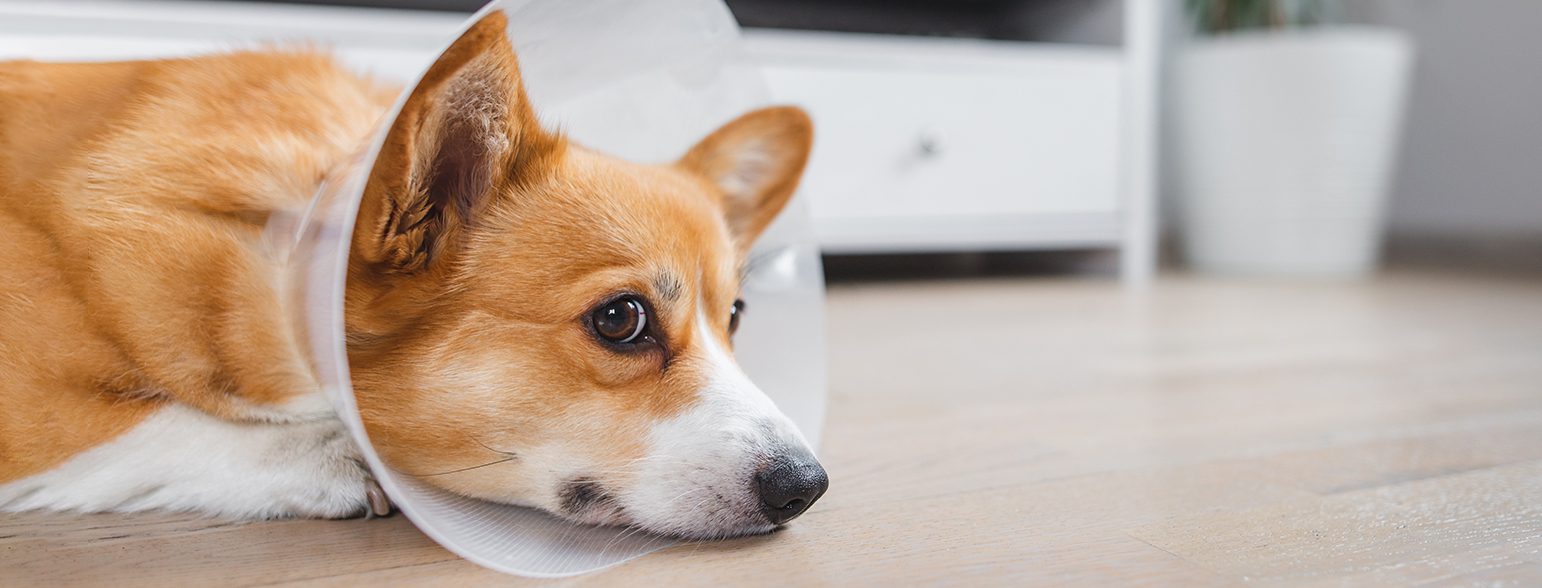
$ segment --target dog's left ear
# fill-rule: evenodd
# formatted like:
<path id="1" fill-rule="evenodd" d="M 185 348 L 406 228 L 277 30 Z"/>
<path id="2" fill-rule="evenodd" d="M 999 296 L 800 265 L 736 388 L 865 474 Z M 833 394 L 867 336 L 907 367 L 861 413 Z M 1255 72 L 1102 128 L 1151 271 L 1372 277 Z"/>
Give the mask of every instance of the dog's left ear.
<path id="1" fill-rule="evenodd" d="M 561 138 L 542 130 L 526 98 L 516 58 L 506 34 L 507 18 L 496 10 L 472 26 L 430 67 L 403 106 L 377 158 L 361 206 L 353 241 L 353 257 L 370 274 L 382 276 L 410 276 L 426 272 L 458 245 L 461 236 L 499 195 L 499 186 L 512 177 L 539 172 L 542 163 L 560 150 Z"/>
<path id="2" fill-rule="evenodd" d="M 729 122 L 695 145 L 678 163 L 680 167 L 705 178 L 720 190 L 726 219 L 740 256 L 746 255 L 754 242 L 784 207 L 796 189 L 811 150 L 813 131 L 811 120 L 803 110 L 795 107 L 773 107 L 754 111 Z"/>

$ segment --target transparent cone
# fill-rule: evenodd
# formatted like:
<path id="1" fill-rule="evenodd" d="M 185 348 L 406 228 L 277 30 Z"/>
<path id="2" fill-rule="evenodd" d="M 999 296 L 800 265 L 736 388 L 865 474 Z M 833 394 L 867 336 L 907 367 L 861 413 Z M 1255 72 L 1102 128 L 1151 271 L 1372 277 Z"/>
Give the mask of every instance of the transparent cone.
<path id="1" fill-rule="evenodd" d="M 545 123 L 587 146 L 640 162 L 671 162 L 702 136 L 738 115 L 767 104 L 767 93 L 758 72 L 739 58 L 737 24 L 720 0 L 511 0 L 491 3 L 466 23 L 467 28 L 492 9 L 505 11 L 531 102 Z M 371 447 L 352 392 L 344 334 L 344 291 L 351 235 L 370 168 L 411 84 L 356 159 L 334 171 L 304 213 L 275 215 L 268 225 L 268 243 L 283 262 L 291 319 L 308 351 L 318 379 L 394 504 L 425 533 L 452 552 L 491 569 L 527 576 L 564 576 L 600 569 L 670 545 L 675 541 L 629 529 L 575 525 L 536 510 L 464 498 L 432 487 L 387 467 Z M 817 447 L 825 403 L 825 381 L 822 276 L 804 202 L 796 198 L 755 247 L 744 293 L 755 314 L 736 337 L 737 356 L 746 371 Z"/>

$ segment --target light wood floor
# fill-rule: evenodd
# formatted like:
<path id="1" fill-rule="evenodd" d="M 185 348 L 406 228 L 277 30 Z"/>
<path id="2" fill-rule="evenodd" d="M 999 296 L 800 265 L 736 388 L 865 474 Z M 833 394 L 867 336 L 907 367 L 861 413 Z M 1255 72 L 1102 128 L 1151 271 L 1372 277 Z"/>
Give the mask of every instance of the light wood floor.
<path id="1" fill-rule="evenodd" d="M 1290 283 L 1169 278 L 1143 297 L 1131 297 L 1108 282 L 1056 278 L 860 284 L 834 287 L 830 302 L 833 394 L 823 457 L 834 482 L 825 499 L 788 529 L 772 536 L 666 550 L 605 572 L 547 585 L 865 585 L 924 584 L 1411 585 L 1542 585 L 1542 279 L 1395 271 L 1371 282 Z M 11 516 L 0 518 L 0 584 L 114 583 L 521 584 L 458 560 L 426 540 L 403 519 L 230 524 L 178 516 Z"/>

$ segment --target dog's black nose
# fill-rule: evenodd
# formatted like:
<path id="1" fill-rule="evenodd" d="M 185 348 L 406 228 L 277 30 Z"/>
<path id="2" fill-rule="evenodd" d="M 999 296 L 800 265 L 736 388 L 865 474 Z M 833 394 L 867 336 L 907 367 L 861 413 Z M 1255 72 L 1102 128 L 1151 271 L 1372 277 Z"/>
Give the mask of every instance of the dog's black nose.
<path id="1" fill-rule="evenodd" d="M 781 524 L 798 516 L 810 507 L 828 488 L 828 478 L 826 472 L 812 456 L 805 452 L 798 452 L 777 457 L 756 473 L 756 483 L 765 516 L 773 524 Z"/>

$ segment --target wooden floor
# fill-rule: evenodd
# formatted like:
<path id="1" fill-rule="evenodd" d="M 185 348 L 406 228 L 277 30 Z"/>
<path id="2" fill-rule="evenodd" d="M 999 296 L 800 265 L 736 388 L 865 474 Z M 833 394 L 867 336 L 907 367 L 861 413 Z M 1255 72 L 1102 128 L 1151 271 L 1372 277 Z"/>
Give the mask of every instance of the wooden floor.
<path id="1" fill-rule="evenodd" d="M 832 489 L 814 509 L 784 531 L 767 537 L 669 549 L 601 573 L 546 585 L 881 585 L 948 584 L 1385 585 L 1542 585 L 1542 279 L 1394 271 L 1371 282 L 1291 283 L 1170 278 L 1138 298 L 1104 281 L 1032 278 L 839 285 L 831 291 L 832 397 L 823 458 L 832 476 Z M 534 583 L 481 571 L 434 546 L 403 519 L 232 524 L 174 516 L 11 516 L 0 519 L 0 584 L 428 584 Z"/>

